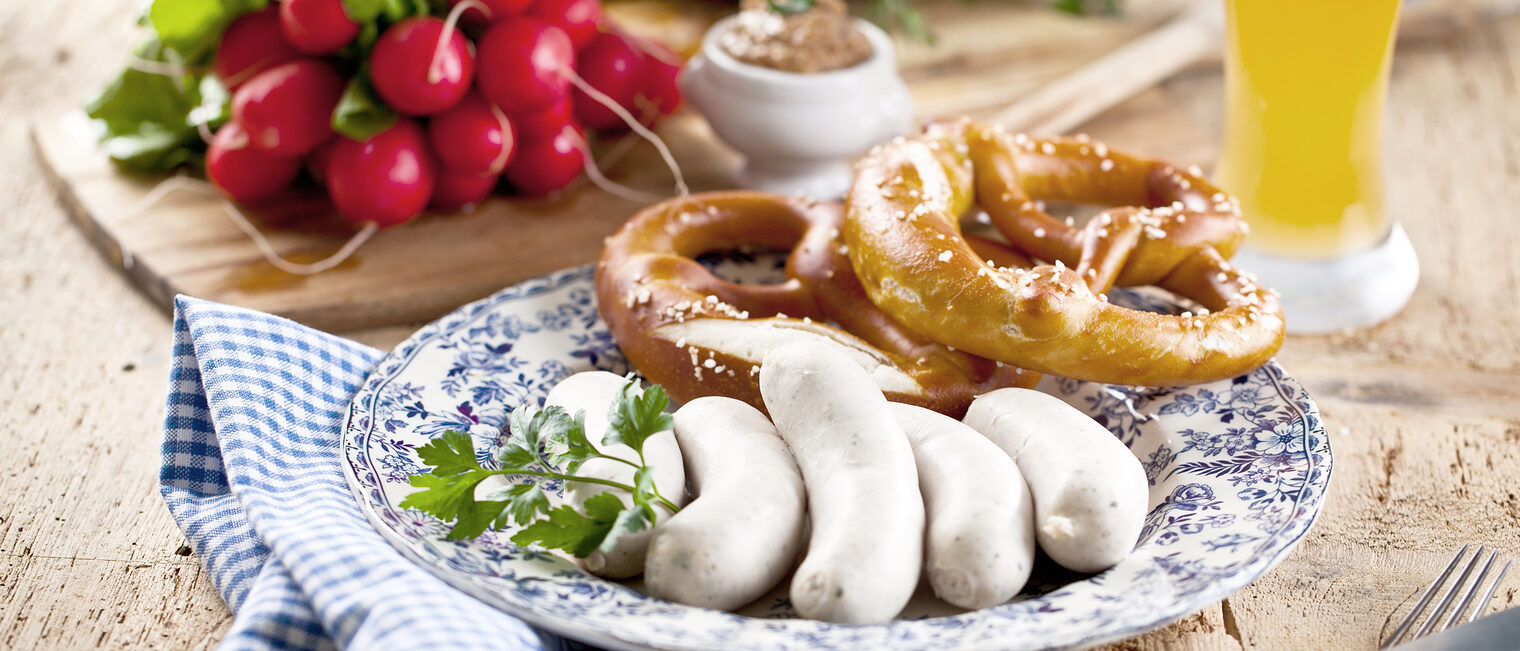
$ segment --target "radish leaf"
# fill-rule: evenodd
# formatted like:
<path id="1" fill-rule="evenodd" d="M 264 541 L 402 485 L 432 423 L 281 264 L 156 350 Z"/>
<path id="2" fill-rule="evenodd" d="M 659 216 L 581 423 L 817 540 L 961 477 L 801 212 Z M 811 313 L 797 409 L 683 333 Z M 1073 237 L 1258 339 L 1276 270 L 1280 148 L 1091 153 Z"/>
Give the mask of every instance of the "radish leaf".
<path id="1" fill-rule="evenodd" d="M 121 166 L 137 171 L 161 171 L 195 161 L 204 147 L 196 130 L 197 121 L 220 115 L 220 108 L 203 107 L 203 93 L 196 77 L 191 75 L 171 76 L 127 68 L 86 105 L 87 114 L 103 125 L 102 149 Z M 144 60 L 163 61 L 165 48 L 157 39 L 150 38 L 136 48 L 133 55 Z M 227 100 L 223 94 L 212 99 L 224 104 Z"/>
<path id="2" fill-rule="evenodd" d="M 148 18 L 159 38 L 165 45 L 178 53 L 185 63 L 193 65 L 208 63 L 212 58 L 224 30 L 234 19 L 246 12 L 261 10 L 268 5 L 268 0 L 154 0 L 148 12 Z"/>
<path id="3" fill-rule="evenodd" d="M 430 13 L 430 8 L 425 0 L 342 0 L 342 4 L 347 15 L 356 22 L 363 23 L 372 22 L 383 16 L 388 22 L 393 23 L 409 16 L 418 15 L 426 15 Z"/>
<path id="4" fill-rule="evenodd" d="M 357 141 L 364 141 L 389 128 L 397 121 L 398 115 L 378 97 L 371 85 L 367 65 L 349 82 L 332 114 L 331 125 L 336 132 Z"/>

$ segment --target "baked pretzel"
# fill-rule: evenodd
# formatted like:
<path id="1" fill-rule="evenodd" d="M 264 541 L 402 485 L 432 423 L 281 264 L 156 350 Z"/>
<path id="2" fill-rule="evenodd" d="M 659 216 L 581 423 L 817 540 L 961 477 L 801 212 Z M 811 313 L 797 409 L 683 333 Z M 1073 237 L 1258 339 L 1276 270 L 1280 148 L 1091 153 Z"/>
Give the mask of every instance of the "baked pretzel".
<path id="1" fill-rule="evenodd" d="M 1247 232 L 1236 203 L 1195 171 L 1113 151 L 1086 139 L 1034 139 L 964 120 L 930 124 L 922 135 L 876 148 L 860 164 L 847 203 L 845 238 L 855 272 L 873 301 L 907 327 L 954 348 L 1022 367 L 1080 380 L 1129 385 L 1175 385 L 1237 376 L 1262 364 L 1281 346 L 1285 325 L 1277 297 L 1227 262 Z M 1050 264 L 1027 269 L 990 265 L 964 242 L 958 219 L 977 203 L 1016 249 Z M 1104 291 L 1114 286 L 1156 285 L 1201 304 L 1202 310 L 1167 316 L 1108 304 Z M 1034 199 L 1125 206 L 1100 212 L 1082 228 L 1046 214 Z"/>
<path id="2" fill-rule="evenodd" d="M 841 346 L 869 370 L 890 400 L 920 405 L 959 417 L 976 394 L 1004 386 L 1033 386 L 1039 375 L 951 349 L 912 333 L 873 305 L 852 273 L 840 236 L 843 206 L 753 192 L 723 192 L 670 200 L 642 210 L 607 240 L 596 271 L 598 309 L 624 353 L 648 380 L 661 384 L 680 402 L 708 395 L 730 396 L 764 409 L 758 386 L 759 364 L 767 350 L 795 340 L 829 341 Z M 693 259 L 704 253 L 748 248 L 790 250 L 784 284 L 742 285 L 719 279 Z M 1012 251 L 983 243 L 984 252 L 1019 264 L 1022 258 Z"/>

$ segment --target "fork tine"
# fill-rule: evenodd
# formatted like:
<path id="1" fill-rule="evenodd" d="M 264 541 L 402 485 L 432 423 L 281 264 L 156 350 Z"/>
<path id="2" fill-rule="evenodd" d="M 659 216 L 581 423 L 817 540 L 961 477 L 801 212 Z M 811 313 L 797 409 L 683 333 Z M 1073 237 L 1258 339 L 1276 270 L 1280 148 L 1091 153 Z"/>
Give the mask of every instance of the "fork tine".
<path id="1" fill-rule="evenodd" d="M 1457 607 L 1435 632 L 1440 632 L 1445 630 L 1461 617 L 1468 608 L 1482 587 L 1497 558 L 1498 550 L 1494 550 L 1490 554 L 1482 569 L 1475 580 L 1467 589 Z M 1474 559 L 1481 555 L 1480 553 L 1475 555 Z"/>
<path id="2" fill-rule="evenodd" d="M 1387 649 L 1397 642 L 1408 630 L 1413 625 L 1438 589 L 1447 579 L 1463 556 L 1469 550 L 1470 545 L 1464 545 L 1457 553 L 1442 572 L 1430 585 L 1422 595 L 1408 615 L 1399 625 L 1392 634 L 1379 645 L 1378 649 Z"/>
<path id="3" fill-rule="evenodd" d="M 1478 607 L 1469 617 L 1467 621 L 1470 623 L 1481 615 L 1487 610 L 1488 604 L 1498 587 L 1503 581 L 1513 561 L 1507 560 L 1505 564 L 1501 569 L 1495 580 L 1478 603 Z"/>
<path id="4" fill-rule="evenodd" d="M 1423 637 L 1429 632 L 1445 613 L 1459 588 L 1464 585 L 1485 549 L 1484 545 L 1480 546 L 1466 566 L 1454 584 L 1446 591 L 1436 608 L 1416 632 L 1415 638 Z"/>

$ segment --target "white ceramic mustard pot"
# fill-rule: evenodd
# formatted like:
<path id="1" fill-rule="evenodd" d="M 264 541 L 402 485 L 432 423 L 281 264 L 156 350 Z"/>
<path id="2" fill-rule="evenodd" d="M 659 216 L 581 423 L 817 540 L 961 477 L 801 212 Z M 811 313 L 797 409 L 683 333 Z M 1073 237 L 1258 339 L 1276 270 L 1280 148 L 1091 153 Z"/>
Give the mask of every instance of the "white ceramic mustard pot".
<path id="1" fill-rule="evenodd" d="M 680 79 L 683 92 L 693 106 L 702 112 L 717 135 L 747 159 L 737 182 L 744 187 L 790 195 L 799 194 L 820 199 L 843 198 L 852 180 L 851 160 L 878 143 L 909 133 L 913 123 L 912 103 L 906 85 L 898 74 L 893 44 L 889 36 L 875 25 L 860 19 L 853 19 L 872 46 L 871 56 L 855 66 L 825 72 L 793 73 L 752 64 L 734 58 L 721 47 L 718 39 L 737 17 L 731 16 L 717 22 L 704 36 L 700 53 L 689 62 Z"/>

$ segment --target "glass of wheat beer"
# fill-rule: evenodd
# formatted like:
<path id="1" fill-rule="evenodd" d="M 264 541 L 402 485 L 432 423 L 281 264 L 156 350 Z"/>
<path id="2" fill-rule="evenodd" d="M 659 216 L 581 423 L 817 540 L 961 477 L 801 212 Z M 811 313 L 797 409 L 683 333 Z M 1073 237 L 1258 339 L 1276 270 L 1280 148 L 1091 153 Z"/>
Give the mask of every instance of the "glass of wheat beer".
<path id="1" fill-rule="evenodd" d="M 1226 51 L 1226 131 L 1217 175 L 1219 184 L 1238 198 L 1251 230 L 1237 263 L 1259 274 L 1263 283 L 1281 291 L 1290 332 L 1323 332 L 1374 324 L 1394 315 L 1406 303 L 1418 279 L 1418 264 L 1411 244 L 1387 206 L 1381 144 L 1383 115 L 1399 10 L 1399 0 L 1224 0 L 1228 35 Z"/>

